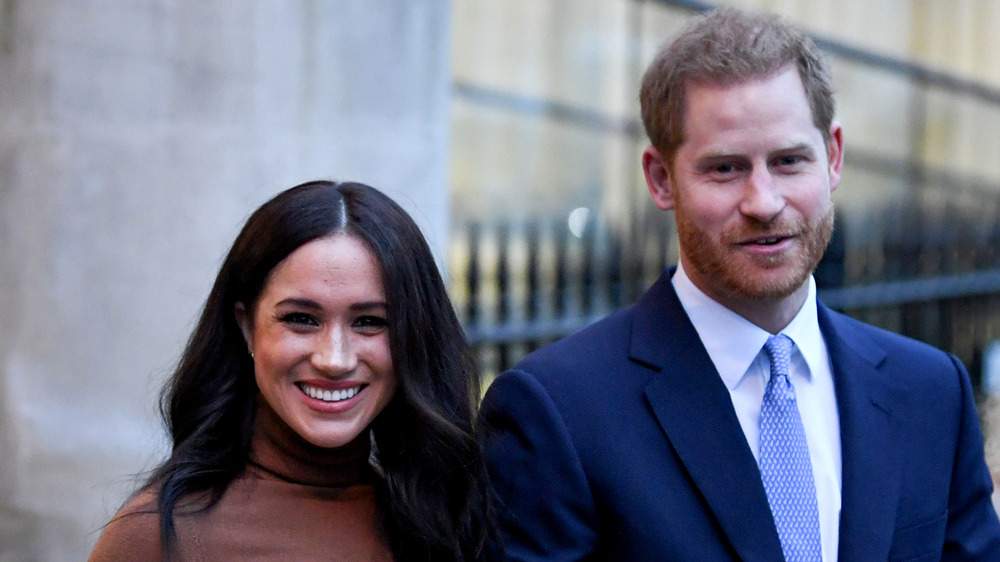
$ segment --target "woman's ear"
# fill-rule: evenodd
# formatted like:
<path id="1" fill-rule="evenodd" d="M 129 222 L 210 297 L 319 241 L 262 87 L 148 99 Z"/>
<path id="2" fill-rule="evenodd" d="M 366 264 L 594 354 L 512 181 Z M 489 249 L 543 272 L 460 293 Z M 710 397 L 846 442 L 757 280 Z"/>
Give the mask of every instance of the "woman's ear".
<path id="1" fill-rule="evenodd" d="M 253 355 L 253 338 L 252 329 L 245 305 L 241 302 L 237 302 L 234 307 L 234 312 L 236 321 L 239 326 L 251 355 Z"/>

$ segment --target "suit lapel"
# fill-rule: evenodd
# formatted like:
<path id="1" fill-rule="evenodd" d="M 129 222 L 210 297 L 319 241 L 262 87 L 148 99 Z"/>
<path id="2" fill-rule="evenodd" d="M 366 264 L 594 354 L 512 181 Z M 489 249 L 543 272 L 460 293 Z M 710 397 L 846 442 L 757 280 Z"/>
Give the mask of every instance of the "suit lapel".
<path id="1" fill-rule="evenodd" d="M 856 327 L 846 325 L 846 320 L 819 304 L 819 322 L 832 364 L 840 419 L 842 450 L 842 502 L 840 526 L 839 559 L 844 560 L 887 558 L 890 550 L 900 483 L 900 461 L 894 438 L 896 419 L 892 413 L 904 398 L 904 390 L 876 369 L 886 358 L 885 352 L 860 334 Z"/>
<path id="2" fill-rule="evenodd" d="M 743 560 L 781 560 L 781 546 L 772 520 L 756 462 L 744 436 L 727 390 L 676 296 L 667 272 L 646 294 L 638 305 L 632 329 L 630 356 L 633 360 L 660 371 L 645 389 L 646 398 L 659 424 L 736 551 Z"/>

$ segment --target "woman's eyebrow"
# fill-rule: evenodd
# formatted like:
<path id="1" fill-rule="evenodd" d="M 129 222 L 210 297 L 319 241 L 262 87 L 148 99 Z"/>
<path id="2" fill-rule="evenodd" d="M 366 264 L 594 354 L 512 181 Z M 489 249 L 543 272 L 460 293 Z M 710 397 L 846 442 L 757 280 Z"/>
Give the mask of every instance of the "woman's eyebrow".
<path id="1" fill-rule="evenodd" d="M 311 299 L 294 297 L 290 297 L 282 300 L 276 303 L 274 307 L 283 306 L 291 306 L 315 310 L 320 310 L 323 308 L 321 304 Z M 350 304 L 349 309 L 356 311 L 361 311 L 375 309 L 384 309 L 388 306 L 385 301 L 377 300 L 365 301 Z"/>

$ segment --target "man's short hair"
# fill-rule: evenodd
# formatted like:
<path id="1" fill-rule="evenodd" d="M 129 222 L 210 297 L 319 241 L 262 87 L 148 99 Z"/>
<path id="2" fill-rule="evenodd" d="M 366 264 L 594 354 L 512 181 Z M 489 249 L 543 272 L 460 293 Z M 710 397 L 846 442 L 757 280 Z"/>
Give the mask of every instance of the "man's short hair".
<path id="1" fill-rule="evenodd" d="M 671 166 L 677 150 L 684 141 L 684 122 L 686 87 L 691 84 L 729 86 L 750 80 L 770 77 L 792 63 L 797 66 L 811 111 L 813 122 L 827 142 L 835 108 L 832 84 L 829 68 L 820 50 L 807 34 L 778 15 L 742 11 L 734 8 L 722 8 L 697 17 L 668 45 L 661 48 L 643 76 L 640 94 L 641 114 L 648 138 Z"/>

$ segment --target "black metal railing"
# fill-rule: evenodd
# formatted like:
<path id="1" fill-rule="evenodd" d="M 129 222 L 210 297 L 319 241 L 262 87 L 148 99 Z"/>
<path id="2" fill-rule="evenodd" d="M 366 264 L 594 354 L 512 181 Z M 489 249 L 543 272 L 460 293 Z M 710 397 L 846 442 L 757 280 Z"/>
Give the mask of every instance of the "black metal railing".
<path id="1" fill-rule="evenodd" d="M 675 232 L 668 215 L 660 214 L 656 223 L 647 222 L 646 244 L 629 246 L 626 241 L 631 235 L 592 221 L 577 236 L 571 233 L 562 217 L 509 220 L 490 226 L 477 223 L 466 225 L 464 287 L 454 295 L 469 338 L 480 353 L 484 373 L 498 373 L 535 348 L 579 330 L 595 320 L 635 300 L 669 264 L 676 263 Z M 870 227 L 853 230 L 839 219 L 833 240 L 816 273 L 821 301 L 862 320 L 955 352 L 969 367 L 975 382 L 980 382 L 983 350 L 1000 335 L 1000 225 L 995 214 L 932 206 L 915 207 L 910 205 L 886 205 L 850 222 Z M 988 194 L 977 208 L 1000 208 L 1000 195 Z"/>

